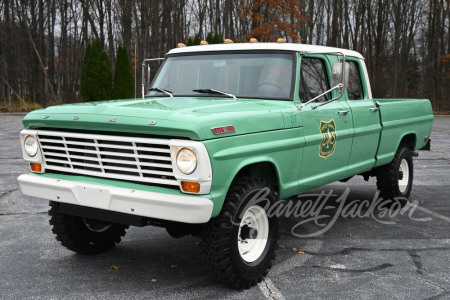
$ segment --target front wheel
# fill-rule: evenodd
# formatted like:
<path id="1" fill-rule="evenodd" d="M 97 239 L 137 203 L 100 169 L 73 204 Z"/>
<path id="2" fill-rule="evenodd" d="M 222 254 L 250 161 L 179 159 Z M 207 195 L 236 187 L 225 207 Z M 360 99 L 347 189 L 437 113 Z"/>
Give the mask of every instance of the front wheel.
<path id="1" fill-rule="evenodd" d="M 205 257 L 217 279 L 227 286 L 237 289 L 248 288 L 261 281 L 271 267 L 274 259 L 277 246 L 278 228 L 278 219 L 268 214 L 269 207 L 276 201 L 276 196 L 273 190 L 264 180 L 250 177 L 242 177 L 234 181 L 227 195 L 224 205 L 220 214 L 209 222 L 200 233 L 201 241 L 200 246 Z"/>
<path id="2" fill-rule="evenodd" d="M 90 255 L 102 253 L 112 249 L 121 241 L 121 237 L 125 235 L 128 226 L 124 225 L 91 219 L 70 215 L 64 214 L 59 211 L 59 203 L 55 202 L 50 202 L 51 209 L 48 211 L 51 218 L 49 222 L 53 227 L 52 232 L 56 235 L 56 239 L 61 242 L 61 244 L 70 250 L 81 254 Z"/>
<path id="3" fill-rule="evenodd" d="M 413 161 L 411 151 L 407 145 L 401 143 L 391 163 L 387 165 L 380 167 L 377 172 L 377 187 L 380 191 L 383 198 L 392 200 L 399 199 L 404 204 L 406 204 L 406 200 L 410 195 L 412 187 L 413 177 Z"/>

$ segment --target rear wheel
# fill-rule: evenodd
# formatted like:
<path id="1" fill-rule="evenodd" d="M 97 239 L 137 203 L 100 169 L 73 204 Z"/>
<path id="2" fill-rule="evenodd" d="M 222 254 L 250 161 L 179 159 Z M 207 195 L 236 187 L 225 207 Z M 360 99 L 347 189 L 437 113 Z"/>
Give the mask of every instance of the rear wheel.
<path id="1" fill-rule="evenodd" d="M 267 214 L 268 207 L 276 201 L 276 195 L 266 182 L 261 179 L 242 177 L 234 181 L 225 200 L 224 205 L 220 214 L 209 222 L 199 234 L 202 240 L 200 244 L 203 253 L 217 279 L 227 286 L 237 289 L 248 288 L 261 281 L 271 267 L 274 259 L 277 246 L 278 226 L 278 218 Z"/>
<path id="2" fill-rule="evenodd" d="M 125 235 L 128 226 L 119 224 L 64 214 L 59 211 L 59 204 L 56 202 L 50 202 L 51 209 L 48 211 L 51 218 L 49 222 L 52 226 L 52 232 L 56 235 L 56 239 L 61 242 L 61 244 L 70 250 L 81 254 L 90 255 L 102 253 L 110 250 L 121 241 L 121 237 Z"/>
<path id="3" fill-rule="evenodd" d="M 404 206 L 406 204 L 411 192 L 413 179 L 413 161 L 410 148 L 405 144 L 401 144 L 390 164 L 380 167 L 377 171 L 377 187 L 381 192 L 380 196 L 386 199 L 390 199 L 394 201 L 399 201 Z"/>

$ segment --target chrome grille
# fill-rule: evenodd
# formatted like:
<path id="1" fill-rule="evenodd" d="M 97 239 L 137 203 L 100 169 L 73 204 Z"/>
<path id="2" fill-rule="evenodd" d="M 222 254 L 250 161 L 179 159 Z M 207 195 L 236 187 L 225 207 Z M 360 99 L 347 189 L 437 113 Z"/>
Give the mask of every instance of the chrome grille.
<path id="1" fill-rule="evenodd" d="M 102 135 L 39 131 L 38 138 L 45 162 L 45 170 L 50 170 L 115 179 L 167 185 L 179 185 L 172 171 L 170 148 L 167 140 L 129 137 L 122 137 Z"/>

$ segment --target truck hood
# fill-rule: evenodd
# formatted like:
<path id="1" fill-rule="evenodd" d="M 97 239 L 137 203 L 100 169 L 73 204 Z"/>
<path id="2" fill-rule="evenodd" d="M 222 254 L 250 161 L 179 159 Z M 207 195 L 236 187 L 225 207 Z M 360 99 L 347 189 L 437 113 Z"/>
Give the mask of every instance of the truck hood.
<path id="1" fill-rule="evenodd" d="M 55 106 L 31 112 L 24 118 L 23 123 L 26 128 L 55 128 L 108 131 L 140 133 L 154 135 L 188 138 L 194 140 L 203 140 L 232 135 L 237 135 L 281 129 L 285 128 L 283 111 L 292 109 L 293 105 L 292 101 L 283 101 L 244 99 L 233 100 L 220 97 L 215 98 L 197 97 L 154 97 L 156 98 L 117 100 L 94 102 L 88 102 Z M 226 126 L 233 125 L 236 132 L 216 135 L 212 132 L 211 128 Z"/>

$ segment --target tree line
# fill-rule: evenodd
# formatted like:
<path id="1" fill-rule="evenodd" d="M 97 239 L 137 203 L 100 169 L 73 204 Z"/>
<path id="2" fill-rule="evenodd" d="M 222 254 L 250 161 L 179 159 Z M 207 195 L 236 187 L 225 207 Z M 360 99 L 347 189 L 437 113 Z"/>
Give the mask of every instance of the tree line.
<path id="1" fill-rule="evenodd" d="M 194 39 L 231 39 L 237 42 L 244 42 L 253 37 L 262 42 L 276 41 L 280 36 L 290 42 L 334 46 L 356 50 L 365 56 L 374 97 L 411 97 L 431 99 L 435 110 L 449 110 L 450 82 L 450 40 L 449 36 L 450 2 L 442 0 L 245 0 L 71 0 L 64 1 L 47 0 L 2 0 L 0 4 L 0 102 L 8 104 L 16 101 L 33 102 L 43 105 L 81 101 L 82 96 L 81 79 L 83 59 L 89 43 L 96 39 L 107 55 L 113 76 L 116 60 L 116 49 L 122 45 L 127 52 L 137 88 L 141 86 L 141 61 L 145 58 L 163 57 L 165 53 L 179 43 L 194 43 Z M 140 97 L 140 87 L 136 95 Z"/>

